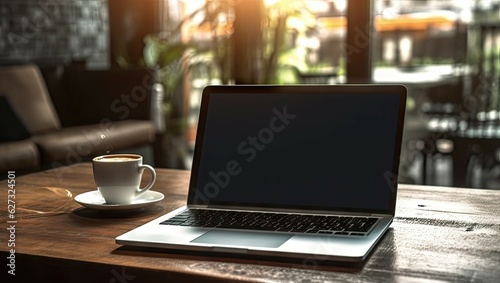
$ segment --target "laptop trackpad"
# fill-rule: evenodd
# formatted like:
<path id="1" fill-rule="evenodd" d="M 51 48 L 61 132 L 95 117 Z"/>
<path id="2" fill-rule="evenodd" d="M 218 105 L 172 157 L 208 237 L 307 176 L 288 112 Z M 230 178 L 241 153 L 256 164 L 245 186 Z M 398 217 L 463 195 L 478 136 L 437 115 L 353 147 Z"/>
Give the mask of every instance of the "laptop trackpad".
<path id="1" fill-rule="evenodd" d="M 236 231 L 212 230 L 207 232 L 199 237 L 190 242 L 199 243 L 221 245 L 262 247 L 277 248 L 293 236 L 293 234 L 278 234 L 258 232 Z"/>

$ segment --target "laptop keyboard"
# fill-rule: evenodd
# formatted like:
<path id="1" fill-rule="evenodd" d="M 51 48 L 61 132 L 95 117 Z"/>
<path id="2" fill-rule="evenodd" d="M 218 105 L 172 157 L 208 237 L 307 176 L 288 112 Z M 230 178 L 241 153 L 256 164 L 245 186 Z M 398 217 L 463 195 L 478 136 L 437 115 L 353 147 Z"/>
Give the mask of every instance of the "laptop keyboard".
<path id="1" fill-rule="evenodd" d="M 168 225 L 214 228 L 239 229 L 273 231 L 312 234 L 325 234 L 348 235 L 364 236 L 379 219 L 375 217 L 357 217 L 335 216 L 311 215 L 276 213 L 248 212 L 242 211 L 212 210 L 198 209 L 189 209 L 159 224 Z"/>

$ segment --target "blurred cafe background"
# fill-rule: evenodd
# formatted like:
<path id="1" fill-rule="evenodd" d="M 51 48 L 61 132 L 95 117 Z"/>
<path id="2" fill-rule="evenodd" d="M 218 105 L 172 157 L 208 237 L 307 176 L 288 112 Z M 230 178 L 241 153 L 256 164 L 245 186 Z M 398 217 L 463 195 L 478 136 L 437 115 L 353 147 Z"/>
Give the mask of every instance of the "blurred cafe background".
<path id="1" fill-rule="evenodd" d="M 201 91 L 208 84 L 311 84 L 394 83 L 406 85 L 409 91 L 399 179 L 401 183 L 500 189 L 500 0 L 0 0 L 0 96 L 10 97 L 11 112 L 20 117 L 4 120 L 0 142 L 0 164 L 2 169 L 30 172 L 87 160 L 95 155 L 108 152 L 134 151 L 144 155 L 158 167 L 189 169 L 194 147 Z M 55 124 L 50 128 L 33 126 L 28 120 L 40 120 L 48 111 Z M 31 151 L 34 161 L 11 161 L 21 156 L 27 156 Z M 15 92 L 24 96 L 22 103 L 13 101 Z M 34 139 L 35 147 L 23 144 Z M 366 146 L 370 147 L 370 137 L 366 137 Z M 30 66 L 28 71 L 18 66 Z M 19 152 L 13 155 L 15 145 Z M 25 125 L 25 133 L 19 130 Z"/>

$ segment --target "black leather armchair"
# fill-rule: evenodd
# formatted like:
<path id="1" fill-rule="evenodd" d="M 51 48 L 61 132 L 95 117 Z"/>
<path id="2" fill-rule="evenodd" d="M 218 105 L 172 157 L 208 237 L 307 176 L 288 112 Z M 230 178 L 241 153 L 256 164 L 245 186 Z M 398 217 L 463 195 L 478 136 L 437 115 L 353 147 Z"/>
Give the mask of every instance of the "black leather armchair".
<path id="1" fill-rule="evenodd" d="M 163 119 L 161 115 L 162 86 L 155 84 L 154 75 L 147 70 L 83 70 L 61 67 L 46 68 L 42 73 L 39 67 L 30 64 L 4 67 L 0 67 L 0 96 L 4 101 L 2 108 L 10 108 L 0 114 L 0 118 L 4 126 L 0 131 L 0 171 L 15 170 L 20 173 L 55 167 L 88 160 L 100 154 L 116 152 L 124 152 L 142 147 L 152 147 L 156 158 L 162 158 L 161 146 L 157 144 L 163 130 Z M 17 127 L 7 127 L 17 123 Z"/>

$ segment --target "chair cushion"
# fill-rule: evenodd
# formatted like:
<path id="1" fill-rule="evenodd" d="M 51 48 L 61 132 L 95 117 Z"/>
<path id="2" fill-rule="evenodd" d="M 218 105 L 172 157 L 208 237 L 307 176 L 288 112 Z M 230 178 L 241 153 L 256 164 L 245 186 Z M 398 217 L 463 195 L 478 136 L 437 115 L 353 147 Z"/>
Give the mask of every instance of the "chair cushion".
<path id="1" fill-rule="evenodd" d="M 35 142 L 39 147 L 43 164 L 58 162 L 58 165 L 66 165 L 89 160 L 98 155 L 105 154 L 153 143 L 155 139 L 155 130 L 152 121 L 130 120 L 123 120 L 125 121 L 107 122 L 93 125 L 69 127 L 59 131 L 34 137 Z"/>
<path id="2" fill-rule="evenodd" d="M 30 135 L 28 131 L 11 106 L 7 98 L 1 94 L 0 95 L 0 142 L 18 141 L 26 139 L 30 137 Z"/>
<path id="3" fill-rule="evenodd" d="M 37 168 L 40 164 L 40 157 L 36 146 L 34 142 L 30 140 L 22 140 L 24 141 L 6 142 L 0 144 L 0 172 L 4 173 L 8 171 L 12 171 L 33 169 Z"/>

